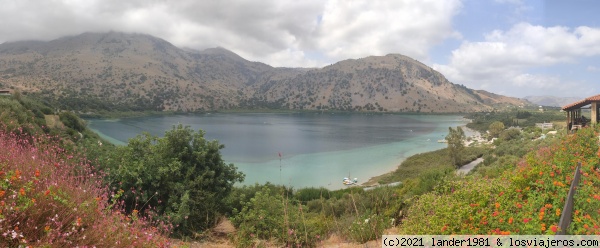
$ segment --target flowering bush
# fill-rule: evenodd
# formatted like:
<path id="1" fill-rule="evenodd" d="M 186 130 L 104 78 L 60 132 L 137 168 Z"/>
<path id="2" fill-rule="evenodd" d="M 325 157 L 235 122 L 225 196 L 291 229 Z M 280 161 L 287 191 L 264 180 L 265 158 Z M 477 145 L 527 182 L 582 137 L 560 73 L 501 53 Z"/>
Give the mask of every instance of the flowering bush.
<path id="1" fill-rule="evenodd" d="M 587 128 L 565 137 L 555 144 L 548 147 L 543 147 L 529 153 L 515 166 L 494 179 L 473 176 L 448 182 L 439 186 L 434 192 L 421 196 L 411 208 L 400 230 L 404 233 L 417 234 L 553 234 L 559 231 L 558 223 L 578 161 L 582 164 L 582 176 L 575 199 L 573 223 L 567 231 L 571 234 L 599 234 L 598 221 L 600 217 L 600 175 L 598 169 L 599 156 L 598 135 L 595 129 Z"/>
<path id="2" fill-rule="evenodd" d="M 93 246 L 112 247 L 116 246 L 153 247 L 170 245 L 168 240 L 159 234 L 164 231 L 150 226 L 147 221 L 134 215 L 128 216 L 121 213 L 115 204 L 111 205 L 107 203 L 109 198 L 108 191 L 101 183 L 101 178 L 89 165 L 73 154 L 49 142 L 49 138 L 31 136 L 0 131 L 0 246 L 5 247 L 50 245 L 54 247 Z"/>

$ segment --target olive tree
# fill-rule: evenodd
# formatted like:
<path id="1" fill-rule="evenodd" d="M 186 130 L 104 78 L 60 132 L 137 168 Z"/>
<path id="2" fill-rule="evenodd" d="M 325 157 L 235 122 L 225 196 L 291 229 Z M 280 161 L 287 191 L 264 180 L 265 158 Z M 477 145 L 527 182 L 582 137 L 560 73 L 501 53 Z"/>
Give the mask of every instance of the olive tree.
<path id="1" fill-rule="evenodd" d="M 492 123 L 491 123 L 488 129 L 489 133 L 491 137 L 498 138 L 500 134 L 505 129 L 505 125 L 501 122 L 500 121 L 496 121 Z"/>
<path id="2" fill-rule="evenodd" d="M 118 147 L 109 163 L 108 179 L 115 191 L 123 190 L 122 196 L 125 204 L 126 210 L 130 212 L 136 210 L 140 212 L 149 209 L 153 210 L 161 219 L 167 220 L 175 226 L 174 232 L 181 235 L 188 235 L 205 229 L 215 224 L 224 207 L 224 200 L 231 191 L 234 183 L 243 181 L 244 175 L 238 171 L 233 164 L 226 164 L 221 157 L 220 150 L 225 147 L 217 141 L 207 141 L 204 137 L 204 131 L 194 132 L 191 128 L 178 125 L 168 132 L 161 138 L 145 133 L 129 140 L 127 146 Z"/>
<path id="3" fill-rule="evenodd" d="M 461 166 L 462 156 L 463 158 L 464 144 L 465 134 L 461 127 L 457 127 L 456 130 L 449 126 L 449 133 L 446 138 L 448 145 L 448 150 L 452 165 L 457 166 Z"/>

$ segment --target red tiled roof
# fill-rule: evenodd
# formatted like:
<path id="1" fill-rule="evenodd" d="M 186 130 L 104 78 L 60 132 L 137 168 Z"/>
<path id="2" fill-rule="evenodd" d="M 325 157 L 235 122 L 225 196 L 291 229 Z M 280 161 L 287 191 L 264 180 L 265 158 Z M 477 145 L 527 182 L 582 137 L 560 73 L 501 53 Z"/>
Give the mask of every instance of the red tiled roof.
<path id="1" fill-rule="evenodd" d="M 596 102 L 600 101 L 600 94 L 598 95 L 592 96 L 582 100 L 566 105 L 562 107 L 562 110 L 568 110 L 577 109 L 589 104 L 591 104 L 591 102 Z"/>
<path id="2" fill-rule="evenodd" d="M 598 95 L 597 95 L 586 98 L 586 100 L 591 101 L 600 101 L 600 94 Z"/>

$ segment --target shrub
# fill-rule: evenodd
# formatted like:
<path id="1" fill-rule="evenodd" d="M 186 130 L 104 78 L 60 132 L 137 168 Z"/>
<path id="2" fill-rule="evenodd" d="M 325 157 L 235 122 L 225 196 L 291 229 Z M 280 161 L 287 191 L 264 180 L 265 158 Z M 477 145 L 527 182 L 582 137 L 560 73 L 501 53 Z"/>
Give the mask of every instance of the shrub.
<path id="1" fill-rule="evenodd" d="M 61 112 L 59 115 L 61 121 L 65 126 L 73 129 L 79 132 L 83 132 L 85 129 L 85 123 L 74 114 L 75 113 L 69 112 Z"/>
<path id="2" fill-rule="evenodd" d="M 185 236 L 201 231 L 215 224 L 225 208 L 226 198 L 231 191 L 234 183 L 243 180 L 243 174 L 237 171 L 233 164 L 227 164 L 221 159 L 220 150 L 225 147 L 216 141 L 205 141 L 203 131 L 194 132 L 191 128 L 180 125 L 165 133 L 163 139 L 146 134 L 130 139 L 127 146 L 118 147 L 110 160 L 108 179 L 114 190 L 124 189 L 124 199 L 127 212 L 138 211 L 142 212 L 151 207 L 155 207 L 159 218 L 174 224 L 176 233 Z"/>
<path id="3" fill-rule="evenodd" d="M 352 222 L 349 227 L 344 230 L 347 236 L 352 240 L 360 243 L 364 243 L 370 240 L 374 240 L 379 238 L 383 235 L 383 231 L 391 226 L 394 220 L 389 218 L 384 217 L 382 214 L 374 214 L 370 212 L 367 212 L 355 218 Z"/>
<path id="4" fill-rule="evenodd" d="M 575 199 L 573 221 L 567 232 L 571 234 L 599 234 L 600 204 L 600 174 L 597 169 L 600 155 L 597 130 L 585 128 L 572 135 L 563 137 L 561 141 L 548 147 L 542 147 L 529 153 L 515 165 L 506 170 L 497 178 L 491 179 L 474 176 L 441 184 L 434 192 L 422 195 L 411 208 L 402 228 L 402 232 L 413 234 L 541 234 L 552 235 L 559 231 L 558 224 L 577 162 L 582 164 L 582 178 Z"/>
<path id="5" fill-rule="evenodd" d="M 168 240 L 164 237 L 144 219 L 122 214 L 117 205 L 108 205 L 108 189 L 101 185 L 101 177 L 92 171 L 88 164 L 77 159 L 75 155 L 57 146 L 46 137 L 28 137 L 24 135 L 9 134 L 0 130 L 0 221 L 0 246 L 5 247 L 30 246 L 72 247 L 76 246 L 125 247 L 133 246 L 148 247 L 165 247 L 170 245 Z"/>
<path id="6" fill-rule="evenodd" d="M 287 246 L 314 247 L 323 238 L 328 234 L 327 223 L 331 221 L 322 215 L 307 213 L 304 205 L 291 202 L 281 194 L 271 191 L 268 187 L 264 187 L 261 191 L 257 192 L 253 198 L 248 202 L 244 203 L 242 210 L 231 219 L 238 229 L 235 238 L 235 242 L 238 247 L 244 247 L 257 246 L 261 245 L 262 240 L 272 240 L 280 244 Z"/>

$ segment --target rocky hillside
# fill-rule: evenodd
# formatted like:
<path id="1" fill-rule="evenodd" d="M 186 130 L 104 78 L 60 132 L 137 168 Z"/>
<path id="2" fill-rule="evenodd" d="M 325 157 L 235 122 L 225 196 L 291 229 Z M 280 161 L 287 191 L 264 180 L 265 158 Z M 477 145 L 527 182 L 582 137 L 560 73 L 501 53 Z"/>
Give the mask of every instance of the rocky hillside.
<path id="1" fill-rule="evenodd" d="M 472 90 L 460 85 L 452 84 L 440 73 L 413 59 L 400 55 L 375 56 L 359 59 L 342 61 L 320 69 L 292 68 L 275 68 L 262 63 L 248 61 L 232 52 L 222 48 L 216 48 L 199 51 L 178 48 L 164 40 L 147 35 L 111 32 L 107 33 L 87 33 L 46 42 L 32 41 L 5 43 L 0 45 L 0 88 L 10 88 L 39 94 L 68 108 L 86 112 L 101 110 L 163 110 L 194 111 L 228 109 L 292 109 L 421 112 L 466 112 L 491 110 L 493 105 L 501 104 L 520 105 L 527 103 L 522 100 Z"/>
<path id="2" fill-rule="evenodd" d="M 577 97 L 566 97 L 546 96 L 526 96 L 525 99 L 537 105 L 546 106 L 557 107 L 561 107 L 571 103 L 579 101 L 585 98 L 587 96 Z"/>

